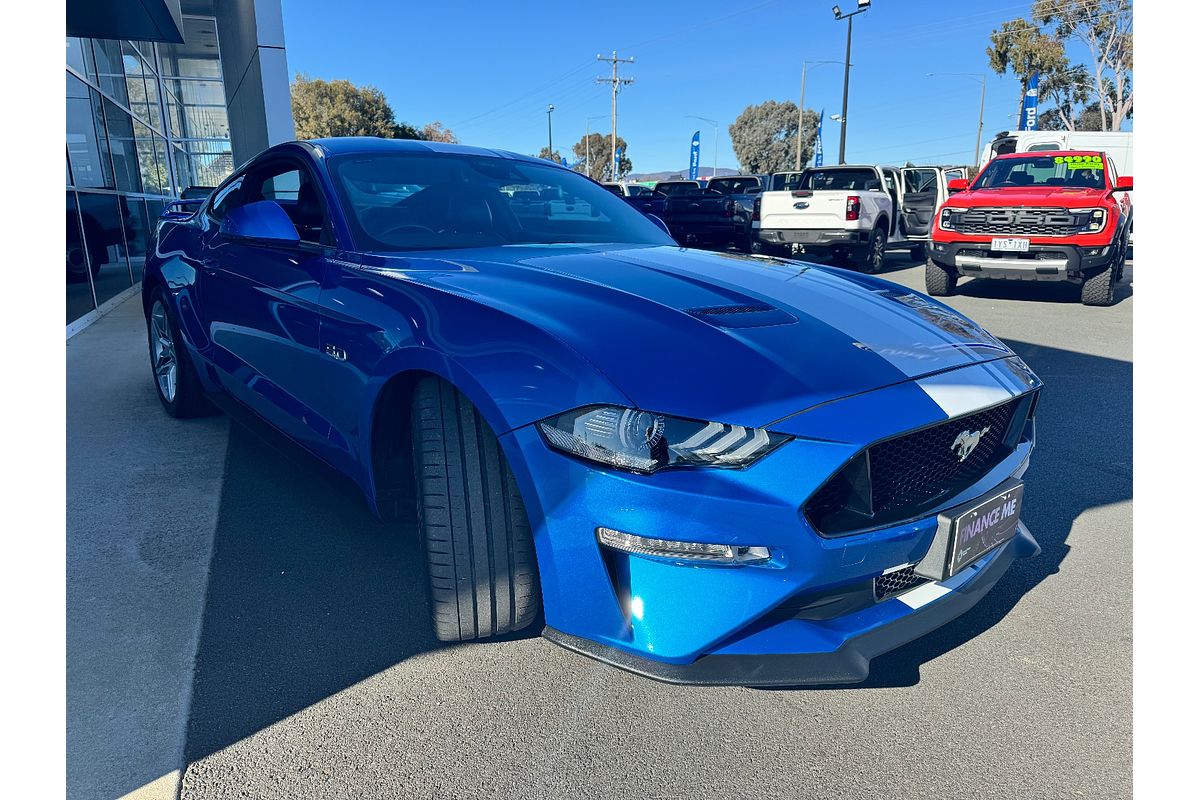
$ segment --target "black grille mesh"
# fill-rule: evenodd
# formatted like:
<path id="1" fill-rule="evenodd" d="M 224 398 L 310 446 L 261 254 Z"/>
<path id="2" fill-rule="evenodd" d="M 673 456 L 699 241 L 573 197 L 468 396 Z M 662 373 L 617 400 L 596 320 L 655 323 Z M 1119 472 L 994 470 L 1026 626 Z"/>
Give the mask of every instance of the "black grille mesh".
<path id="1" fill-rule="evenodd" d="M 1006 441 L 1017 410 L 1026 398 L 1016 398 L 1003 404 L 877 443 L 866 450 L 870 506 L 856 499 L 854 475 L 863 475 L 860 455 L 817 491 L 805 505 L 805 513 L 816 528 L 829 536 L 900 522 L 917 517 L 933 509 L 942 499 L 965 488 L 981 478 L 1012 451 Z M 983 432 L 973 450 L 963 460 L 955 443 L 962 432 Z"/>
<path id="2" fill-rule="evenodd" d="M 1077 212 L 1053 208 L 999 208 L 978 208 L 950 214 L 952 230 L 963 233 L 989 235 L 1062 236 L 1076 234 L 1090 222 L 1090 211 Z"/>
<path id="3" fill-rule="evenodd" d="M 876 600 L 882 600 L 902 593 L 918 585 L 928 582 L 928 579 L 915 574 L 914 565 L 879 576 L 874 579 L 874 591 Z"/>

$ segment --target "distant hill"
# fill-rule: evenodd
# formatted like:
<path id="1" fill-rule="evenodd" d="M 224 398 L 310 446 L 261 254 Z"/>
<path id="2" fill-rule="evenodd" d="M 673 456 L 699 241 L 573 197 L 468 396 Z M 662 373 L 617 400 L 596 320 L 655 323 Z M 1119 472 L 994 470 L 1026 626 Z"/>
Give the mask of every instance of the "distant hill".
<path id="1" fill-rule="evenodd" d="M 680 170 L 645 173 L 630 173 L 625 180 L 637 182 L 687 179 L 687 169 Z M 718 176 L 734 175 L 741 174 L 738 170 L 726 168 L 718 168 L 717 172 Z M 700 166 L 698 173 L 701 177 L 707 178 L 713 172 L 711 167 Z"/>

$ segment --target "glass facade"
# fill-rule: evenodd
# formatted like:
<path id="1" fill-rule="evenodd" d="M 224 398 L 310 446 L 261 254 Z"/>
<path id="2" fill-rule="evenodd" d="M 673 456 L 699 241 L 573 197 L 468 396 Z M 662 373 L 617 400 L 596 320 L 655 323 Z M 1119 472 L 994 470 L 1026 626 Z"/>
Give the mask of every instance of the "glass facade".
<path id="1" fill-rule="evenodd" d="M 78 319 L 140 280 L 150 233 L 165 203 L 192 186 L 214 187 L 232 172 L 233 164 L 215 18 L 184 16 L 184 44 L 66 38 L 66 188 L 67 220 L 66 299 L 67 325 Z"/>

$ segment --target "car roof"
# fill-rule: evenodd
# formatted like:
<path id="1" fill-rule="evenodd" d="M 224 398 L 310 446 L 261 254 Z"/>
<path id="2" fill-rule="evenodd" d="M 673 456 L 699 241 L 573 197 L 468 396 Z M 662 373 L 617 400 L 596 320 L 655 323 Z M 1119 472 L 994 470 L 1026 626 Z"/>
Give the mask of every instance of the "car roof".
<path id="1" fill-rule="evenodd" d="M 1012 153 L 1008 153 L 995 156 L 996 159 L 1006 159 L 1036 157 L 1076 155 L 1104 155 L 1104 151 L 1095 149 L 1089 149 L 1085 150 L 1073 149 L 1067 150 L 1045 150 L 1027 151 Z"/>
<path id="2" fill-rule="evenodd" d="M 466 145 L 405 139 L 388 139 L 377 137 L 336 137 L 307 140 L 301 143 L 316 147 L 326 155 L 331 155 L 416 152 L 427 152 L 507 158 L 541 164 L 551 164 L 562 167 L 551 161 L 508 151 L 470 146 Z"/>

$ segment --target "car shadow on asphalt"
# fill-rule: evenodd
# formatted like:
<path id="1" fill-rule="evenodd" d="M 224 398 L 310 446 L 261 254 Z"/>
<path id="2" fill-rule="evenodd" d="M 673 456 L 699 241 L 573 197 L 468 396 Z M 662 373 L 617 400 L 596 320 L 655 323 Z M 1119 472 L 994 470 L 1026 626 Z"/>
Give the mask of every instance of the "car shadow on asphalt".
<path id="1" fill-rule="evenodd" d="M 1009 614 L 1025 594 L 1058 573 L 1071 548 L 1067 541 L 1075 520 L 1089 509 L 1132 500 L 1132 363 L 1012 340 L 1006 341 L 1045 382 L 1038 408 L 1037 448 L 1024 479 L 1027 485 L 1022 517 L 1043 549 L 1037 557 L 1017 561 L 977 605 L 961 617 L 908 644 L 872 660 L 868 679 L 860 684 L 796 688 L 842 690 L 912 686 L 920 681 L 920 667 L 982 634 Z"/>
<path id="2" fill-rule="evenodd" d="M 415 523 L 382 523 L 371 514 L 361 493 L 349 482 L 278 436 L 231 424 L 225 474 L 196 663 L 185 757 L 190 764 L 417 654 L 447 647 L 433 636 L 430 625 L 423 551 L 419 544 Z M 535 637 L 542 627 L 538 623 L 508 639 Z"/>
<path id="3" fill-rule="evenodd" d="M 1081 284 L 1063 282 L 1021 281 L 980 278 L 973 278 L 959 284 L 956 294 L 976 298 L 1048 303 L 1077 304 L 1081 302 Z M 1113 306 L 1118 305 L 1132 297 L 1132 264 L 1127 264 L 1122 280 L 1114 288 Z"/>

